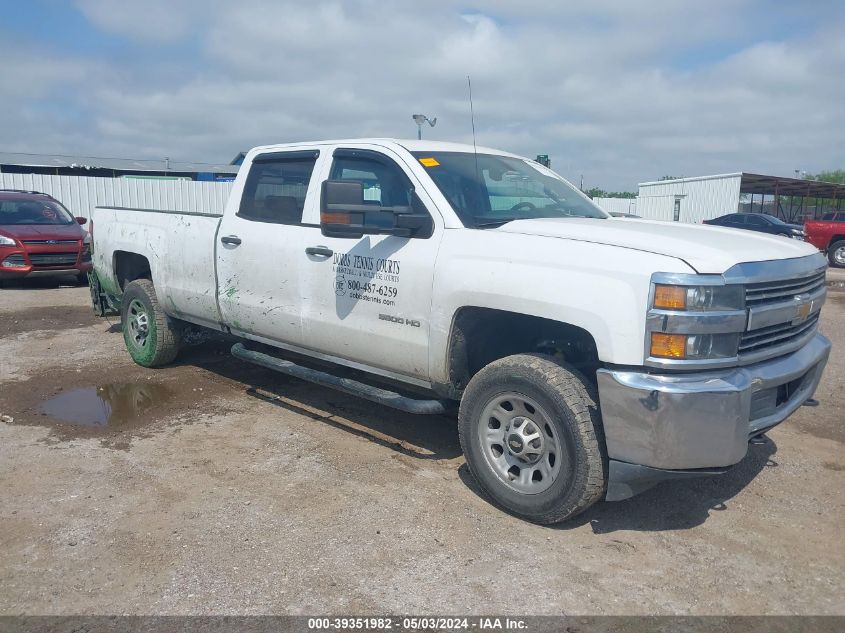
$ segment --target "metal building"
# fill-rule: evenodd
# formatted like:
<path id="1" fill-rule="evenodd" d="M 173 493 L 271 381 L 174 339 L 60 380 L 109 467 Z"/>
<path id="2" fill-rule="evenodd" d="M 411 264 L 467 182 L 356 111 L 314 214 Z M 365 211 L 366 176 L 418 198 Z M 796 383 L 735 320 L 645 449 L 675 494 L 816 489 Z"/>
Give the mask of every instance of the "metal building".
<path id="1" fill-rule="evenodd" d="M 650 219 L 691 223 L 700 223 L 704 220 L 735 212 L 765 212 L 791 222 L 798 222 L 819 217 L 824 213 L 842 209 L 845 196 L 845 185 L 827 183 L 802 179 L 737 172 L 725 174 L 640 183 L 637 201 L 637 215 Z"/>
<path id="2" fill-rule="evenodd" d="M 113 178 L 139 176 L 166 178 L 175 178 L 204 181 L 233 180 L 238 171 L 238 165 L 177 161 L 168 158 L 152 159 L 111 158 L 71 155 L 0 152 L 0 173 L 106 177 Z"/>
<path id="3" fill-rule="evenodd" d="M 222 215 L 238 166 L 156 160 L 144 160 L 88 157 L 82 156 L 0 153 L 0 189 L 17 189 L 47 193 L 63 203 L 74 215 L 90 218 L 94 206 L 111 206 L 178 211 L 200 210 Z"/>
<path id="4" fill-rule="evenodd" d="M 596 197 L 591 200 L 607 213 L 612 213 L 637 214 L 637 198 L 618 198 Z"/>
<path id="5" fill-rule="evenodd" d="M 0 174 L 0 189 L 15 189 L 45 193 L 59 200 L 73 215 L 90 218 L 95 206 L 110 206 L 184 212 L 189 211 L 201 211 L 214 214 L 222 214 L 232 186 L 231 181 L 213 182 L 204 182 L 185 180 L 165 180 L 62 176 L 35 174 Z"/>

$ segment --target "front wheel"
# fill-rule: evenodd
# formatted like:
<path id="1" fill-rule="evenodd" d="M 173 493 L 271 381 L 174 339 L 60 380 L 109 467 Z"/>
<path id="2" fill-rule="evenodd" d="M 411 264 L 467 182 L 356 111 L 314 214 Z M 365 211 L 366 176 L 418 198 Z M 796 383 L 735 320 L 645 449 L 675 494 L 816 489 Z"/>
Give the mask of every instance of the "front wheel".
<path id="1" fill-rule="evenodd" d="M 536 354 L 520 354 L 500 359 L 485 367 L 472 378 L 463 395 L 459 415 L 459 437 L 469 469 L 481 487 L 497 505 L 516 515 L 541 524 L 552 524 L 572 518 L 602 498 L 606 487 L 606 457 L 596 390 L 580 373 L 548 356 Z"/>
<path id="2" fill-rule="evenodd" d="M 845 240 L 840 240 L 831 244 L 828 250 L 828 256 L 831 267 L 845 268 Z"/>
<path id="3" fill-rule="evenodd" d="M 127 350 L 134 361 L 143 367 L 160 367 L 173 361 L 178 354 L 181 340 L 180 331 L 172 319 L 165 314 L 158 302 L 153 284 L 149 279 L 139 279 L 129 283 L 125 288 L 121 303 L 121 317 L 124 340 Z"/>

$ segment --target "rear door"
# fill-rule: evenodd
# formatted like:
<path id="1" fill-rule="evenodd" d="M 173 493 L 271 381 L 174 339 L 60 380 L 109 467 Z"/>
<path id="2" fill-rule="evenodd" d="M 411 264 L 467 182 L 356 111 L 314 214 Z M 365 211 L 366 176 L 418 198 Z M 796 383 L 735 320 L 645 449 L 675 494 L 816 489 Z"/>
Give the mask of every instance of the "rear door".
<path id="1" fill-rule="evenodd" d="M 301 341 L 301 289 L 298 265 L 306 245 L 313 240 L 314 228 L 303 225 L 303 214 L 317 197 L 312 176 L 320 153 L 317 149 L 261 153 L 252 161 L 237 213 L 227 213 L 221 223 L 217 238 L 218 292 L 222 318 L 234 332 L 294 345 Z"/>
<path id="2" fill-rule="evenodd" d="M 336 148 L 331 161 L 325 160 L 321 179 L 358 181 L 364 184 L 364 200 L 375 205 L 407 205 L 412 186 L 433 220 L 433 234 L 419 237 L 400 237 L 388 235 L 368 235 L 354 239 L 323 236 L 319 229 L 313 230 L 311 250 L 303 269 L 304 296 L 308 298 L 303 303 L 303 346 L 392 373 L 428 380 L 429 328 L 434 267 L 443 229 L 442 221 L 428 195 L 399 155 L 385 148 L 375 147 L 371 149 Z"/>
<path id="3" fill-rule="evenodd" d="M 772 233 L 776 232 L 775 228 L 768 221 L 763 218 L 752 215 L 745 216 L 747 229 L 759 232 Z"/>

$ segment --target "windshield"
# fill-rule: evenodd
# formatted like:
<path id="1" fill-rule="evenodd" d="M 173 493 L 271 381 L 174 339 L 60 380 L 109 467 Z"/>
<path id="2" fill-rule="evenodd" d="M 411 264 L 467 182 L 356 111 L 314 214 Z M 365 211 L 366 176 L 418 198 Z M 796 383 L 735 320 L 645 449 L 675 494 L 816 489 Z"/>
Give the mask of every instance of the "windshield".
<path id="1" fill-rule="evenodd" d="M 65 225 L 74 223 L 74 218 L 62 205 L 55 201 L 46 199 L 42 200 L 20 199 L 16 200 L 0 200 L 0 225 Z"/>
<path id="2" fill-rule="evenodd" d="M 514 220 L 540 218 L 558 218 L 581 217 L 607 219 L 607 215 L 573 187 L 549 169 L 527 160 L 497 155 L 453 152 L 413 152 L 466 227 L 496 226 Z"/>

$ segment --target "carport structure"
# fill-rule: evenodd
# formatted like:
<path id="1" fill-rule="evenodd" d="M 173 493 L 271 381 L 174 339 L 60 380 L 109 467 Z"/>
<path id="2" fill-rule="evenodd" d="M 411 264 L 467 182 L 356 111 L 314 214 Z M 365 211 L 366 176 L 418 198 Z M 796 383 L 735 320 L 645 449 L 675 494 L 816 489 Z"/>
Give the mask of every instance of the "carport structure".
<path id="1" fill-rule="evenodd" d="M 808 219 L 818 219 L 825 213 L 841 211 L 845 194 L 845 185 L 811 180 L 754 174 L 741 172 L 740 195 L 744 194 L 750 196 L 748 211 L 770 213 L 790 222 L 801 222 Z"/>

